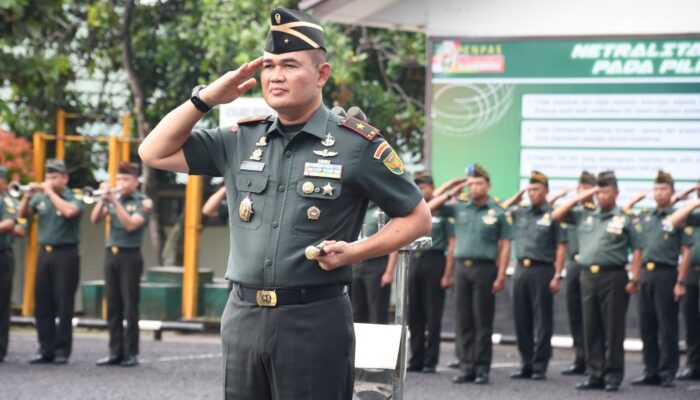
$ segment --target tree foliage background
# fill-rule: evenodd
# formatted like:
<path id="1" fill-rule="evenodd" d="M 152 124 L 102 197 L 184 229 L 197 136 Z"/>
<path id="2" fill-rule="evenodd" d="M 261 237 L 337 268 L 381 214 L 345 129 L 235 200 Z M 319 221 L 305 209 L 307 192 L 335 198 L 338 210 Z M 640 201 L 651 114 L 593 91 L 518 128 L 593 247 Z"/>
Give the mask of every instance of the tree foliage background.
<path id="1" fill-rule="evenodd" d="M 0 0 L 0 122 L 20 137 L 27 137 L 36 131 L 54 132 L 56 109 L 64 109 L 82 116 L 72 121 L 67 131 L 106 116 L 116 116 L 130 111 L 135 117 L 134 136 L 144 137 L 165 114 L 188 98 L 193 86 L 212 81 L 224 73 L 261 54 L 269 24 L 269 11 L 276 6 L 296 7 L 298 0 L 126 0 Z M 330 61 L 333 66 L 332 80 L 324 88 L 325 105 L 360 106 L 388 140 L 400 149 L 405 158 L 418 163 L 422 155 L 424 118 L 425 38 L 423 34 L 324 23 Z M 76 83 L 89 77 L 103 79 L 105 85 L 116 77 L 126 83 L 128 101 L 126 105 L 107 96 L 86 100 Z M 76 144 L 67 148 L 67 163 L 83 167 L 82 176 L 97 166 L 88 149 Z M 159 185 L 172 181 L 172 174 L 146 170 L 145 191 L 157 201 Z M 156 219 L 151 225 L 151 238 L 157 250 L 163 247 L 163 231 Z M 205 122 L 215 126 L 218 115 L 210 112 Z M 259 95 L 259 87 L 252 94 Z"/>

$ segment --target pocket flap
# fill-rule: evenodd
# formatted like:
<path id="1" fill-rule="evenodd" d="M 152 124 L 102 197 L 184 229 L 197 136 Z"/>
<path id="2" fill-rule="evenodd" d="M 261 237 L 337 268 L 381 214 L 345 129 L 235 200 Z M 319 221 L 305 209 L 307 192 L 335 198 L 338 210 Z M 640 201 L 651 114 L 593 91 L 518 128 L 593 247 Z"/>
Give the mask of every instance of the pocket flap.
<path id="1" fill-rule="evenodd" d="M 239 192 L 244 192 L 259 193 L 263 192 L 266 188 L 269 178 L 269 176 L 265 174 L 255 174 L 241 173 L 235 179 L 236 183 L 236 187 Z"/>

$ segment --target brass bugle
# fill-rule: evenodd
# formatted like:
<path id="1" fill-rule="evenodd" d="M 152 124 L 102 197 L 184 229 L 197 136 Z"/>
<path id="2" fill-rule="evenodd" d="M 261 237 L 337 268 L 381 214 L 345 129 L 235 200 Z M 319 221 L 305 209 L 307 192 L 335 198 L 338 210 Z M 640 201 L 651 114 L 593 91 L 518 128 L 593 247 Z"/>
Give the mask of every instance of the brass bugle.
<path id="1" fill-rule="evenodd" d="M 8 193 L 11 197 L 18 198 L 22 196 L 26 192 L 31 190 L 40 191 L 44 190 L 40 186 L 33 186 L 32 183 L 38 185 L 37 181 L 29 184 L 23 185 L 17 181 L 11 181 L 8 186 Z"/>
<path id="2" fill-rule="evenodd" d="M 116 193 L 121 191 L 122 189 L 118 187 L 113 188 L 96 190 L 91 187 L 87 186 L 82 189 L 82 193 L 83 197 L 82 198 L 83 202 L 89 205 L 94 203 L 97 201 L 97 197 L 104 195 L 108 193 Z"/>

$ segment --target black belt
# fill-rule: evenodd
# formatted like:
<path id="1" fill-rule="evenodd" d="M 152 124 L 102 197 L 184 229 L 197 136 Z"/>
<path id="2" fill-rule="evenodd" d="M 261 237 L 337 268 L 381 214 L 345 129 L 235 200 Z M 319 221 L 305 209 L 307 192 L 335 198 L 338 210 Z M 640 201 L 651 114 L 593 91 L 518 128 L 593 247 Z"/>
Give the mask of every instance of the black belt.
<path id="1" fill-rule="evenodd" d="M 41 248 L 44 252 L 49 253 L 59 250 L 77 249 L 78 245 L 79 244 L 40 244 Z"/>
<path id="2" fill-rule="evenodd" d="M 678 265 L 671 264 L 661 263 L 650 261 L 648 262 L 643 263 L 643 268 L 650 272 L 656 269 L 676 269 Z"/>
<path id="3" fill-rule="evenodd" d="M 553 267 L 553 261 L 546 261 L 538 260 L 527 258 L 523 258 L 518 260 L 520 265 L 526 268 L 528 268 L 532 266 L 540 266 Z"/>
<path id="4" fill-rule="evenodd" d="M 347 285 L 333 285 L 304 288 L 265 289 L 246 287 L 234 283 L 233 287 L 239 298 L 245 301 L 256 304 L 262 307 L 271 307 L 309 303 L 341 296 L 347 293 Z"/>
<path id="5" fill-rule="evenodd" d="M 606 265 L 592 264 L 594 265 L 584 266 L 584 269 L 588 271 L 593 274 L 597 274 L 599 273 L 606 272 L 625 271 L 625 267 L 624 266 L 614 265 Z"/>
<path id="6" fill-rule="evenodd" d="M 428 249 L 430 250 L 418 251 L 414 251 L 410 254 L 415 258 L 420 258 L 424 256 L 435 254 L 444 255 L 444 250 L 436 249 Z"/>
<path id="7" fill-rule="evenodd" d="M 127 247 L 110 246 L 106 248 L 106 252 L 113 254 L 113 255 L 122 254 L 138 253 L 140 252 L 140 248 L 139 247 L 135 247 L 131 248 Z"/>
<path id="8" fill-rule="evenodd" d="M 458 263 L 464 265 L 465 267 L 469 267 L 483 265 L 487 265 L 491 266 L 495 265 L 495 260 L 482 259 L 464 258 L 460 258 L 459 260 L 458 258 Z"/>

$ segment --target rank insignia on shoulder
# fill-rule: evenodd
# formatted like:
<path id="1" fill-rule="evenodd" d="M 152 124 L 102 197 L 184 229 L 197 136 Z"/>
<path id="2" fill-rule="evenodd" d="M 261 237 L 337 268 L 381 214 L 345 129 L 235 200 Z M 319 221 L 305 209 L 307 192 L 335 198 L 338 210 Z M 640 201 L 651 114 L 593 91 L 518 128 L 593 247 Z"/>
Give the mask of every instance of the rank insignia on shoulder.
<path id="1" fill-rule="evenodd" d="M 366 139 L 370 141 L 374 139 L 378 135 L 380 131 L 376 128 L 370 125 L 366 122 L 350 116 L 342 121 L 342 125 L 351 130 L 359 134 Z"/>
<path id="2" fill-rule="evenodd" d="M 389 171 L 396 175 L 402 175 L 404 172 L 404 166 L 403 162 L 397 153 L 392 149 L 391 149 L 390 153 L 383 159 L 383 163 Z"/>
<path id="3" fill-rule="evenodd" d="M 269 115 L 259 115 L 247 117 L 238 120 L 237 123 L 239 125 L 243 125 L 255 123 L 265 121 L 272 116 L 268 114 Z"/>
<path id="4" fill-rule="evenodd" d="M 684 232 L 688 235 L 692 235 L 693 233 L 693 227 L 691 226 L 687 226 L 684 228 Z"/>

